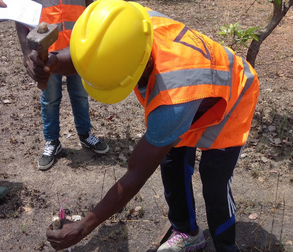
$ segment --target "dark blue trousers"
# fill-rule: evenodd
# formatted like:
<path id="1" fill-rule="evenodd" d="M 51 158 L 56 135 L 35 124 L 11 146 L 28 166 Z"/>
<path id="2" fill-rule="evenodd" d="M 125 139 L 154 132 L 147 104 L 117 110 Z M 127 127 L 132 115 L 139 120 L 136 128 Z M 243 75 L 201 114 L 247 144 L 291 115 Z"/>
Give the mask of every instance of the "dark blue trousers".
<path id="1" fill-rule="evenodd" d="M 238 251 L 235 241 L 235 212 L 236 208 L 231 191 L 231 184 L 233 172 L 240 154 L 242 147 L 232 147 L 224 149 L 218 149 L 202 151 L 199 167 L 200 176 L 202 181 L 203 195 L 205 201 L 207 218 L 209 228 L 215 247 L 218 252 L 233 252 Z M 192 186 L 192 176 L 194 171 L 195 159 L 195 154 L 196 148 L 186 147 L 172 148 L 161 164 L 161 171 L 164 188 L 165 197 L 169 207 L 168 217 L 174 229 L 184 233 L 188 233 L 198 229 L 196 219 L 195 204 Z"/>

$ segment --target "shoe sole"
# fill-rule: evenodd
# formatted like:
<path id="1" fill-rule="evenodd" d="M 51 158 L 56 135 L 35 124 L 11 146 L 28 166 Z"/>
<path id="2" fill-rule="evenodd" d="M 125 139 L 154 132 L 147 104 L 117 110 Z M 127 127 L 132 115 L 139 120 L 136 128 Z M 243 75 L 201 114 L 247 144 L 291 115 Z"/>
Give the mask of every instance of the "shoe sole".
<path id="1" fill-rule="evenodd" d="M 54 157 L 50 163 L 44 166 L 40 166 L 38 163 L 38 166 L 39 170 L 42 170 L 43 171 L 48 169 L 53 165 L 55 160 L 55 156 L 61 152 L 62 148 L 61 144 L 60 146 L 59 144 L 60 148 L 57 148 L 56 153 L 55 152 Z"/>
<path id="2" fill-rule="evenodd" d="M 96 153 L 100 154 L 104 154 L 108 152 L 109 150 L 109 146 L 106 146 L 108 147 L 104 150 L 95 150 L 93 149 L 89 146 L 84 143 L 80 142 L 82 146 L 88 148 L 92 150 Z"/>

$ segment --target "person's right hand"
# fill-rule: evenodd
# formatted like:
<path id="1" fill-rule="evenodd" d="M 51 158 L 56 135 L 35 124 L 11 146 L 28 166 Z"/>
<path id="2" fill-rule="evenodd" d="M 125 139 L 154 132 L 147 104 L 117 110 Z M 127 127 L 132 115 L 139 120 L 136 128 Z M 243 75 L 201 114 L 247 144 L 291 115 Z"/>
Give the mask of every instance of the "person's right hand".
<path id="1" fill-rule="evenodd" d="M 57 56 L 53 54 L 50 54 L 48 59 L 45 63 L 41 61 L 41 60 L 38 56 L 38 52 L 34 50 L 28 55 L 27 59 L 25 56 L 25 60 L 24 65 L 26 66 L 28 74 L 36 81 L 39 82 L 44 83 L 48 82 L 49 79 L 51 74 L 57 69 L 59 65 L 59 61 Z"/>
<path id="2" fill-rule="evenodd" d="M 81 221 L 77 222 L 73 222 L 68 220 L 63 219 L 65 220 L 61 220 L 62 224 L 62 229 L 54 230 L 52 230 L 52 226 L 48 227 L 46 233 L 47 239 L 55 250 L 59 251 L 59 250 L 68 248 L 82 240 L 83 236 L 82 234 L 83 228 L 82 222 Z"/>
<path id="3" fill-rule="evenodd" d="M 0 7 L 7 7 L 7 5 L 3 2 L 5 1 L 0 0 Z"/>

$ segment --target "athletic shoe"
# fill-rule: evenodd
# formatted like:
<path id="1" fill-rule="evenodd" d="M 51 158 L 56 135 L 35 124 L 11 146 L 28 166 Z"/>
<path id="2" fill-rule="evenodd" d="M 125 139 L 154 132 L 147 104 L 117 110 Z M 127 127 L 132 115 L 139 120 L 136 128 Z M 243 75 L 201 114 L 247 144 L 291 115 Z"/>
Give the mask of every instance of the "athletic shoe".
<path id="1" fill-rule="evenodd" d="M 86 135 L 79 135 L 80 142 L 82 146 L 89 148 L 95 152 L 100 154 L 104 154 L 109 151 L 109 147 L 106 143 L 102 141 L 97 138 L 89 131 Z"/>
<path id="2" fill-rule="evenodd" d="M 157 252 L 187 252 L 196 251 L 204 248 L 206 242 L 203 233 L 201 229 L 199 227 L 199 230 L 198 235 L 194 236 L 178 232 L 178 231 L 173 230 L 173 232 L 169 240 L 164 243 L 158 248 Z"/>
<path id="3" fill-rule="evenodd" d="M 60 143 L 59 139 L 57 139 L 53 141 L 46 141 L 45 147 L 43 152 L 39 159 L 38 168 L 41 170 L 45 170 L 49 168 L 53 165 L 55 158 L 55 157 L 62 149 L 61 143 Z"/>

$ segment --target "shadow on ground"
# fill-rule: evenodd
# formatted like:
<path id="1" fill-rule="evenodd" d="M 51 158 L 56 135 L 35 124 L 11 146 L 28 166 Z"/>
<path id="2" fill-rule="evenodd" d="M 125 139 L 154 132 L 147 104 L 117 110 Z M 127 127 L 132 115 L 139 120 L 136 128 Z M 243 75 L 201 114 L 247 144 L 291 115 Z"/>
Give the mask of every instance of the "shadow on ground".
<path id="1" fill-rule="evenodd" d="M 273 252 L 277 252 L 286 251 L 284 246 L 279 239 L 281 239 L 273 235 L 272 235 L 256 223 L 244 222 L 236 222 L 236 242 L 240 252 L 264 252 L 268 251 Z M 209 230 L 208 229 L 203 232 L 207 241 L 206 246 L 204 250 L 208 252 L 214 252 L 215 250 Z"/>

